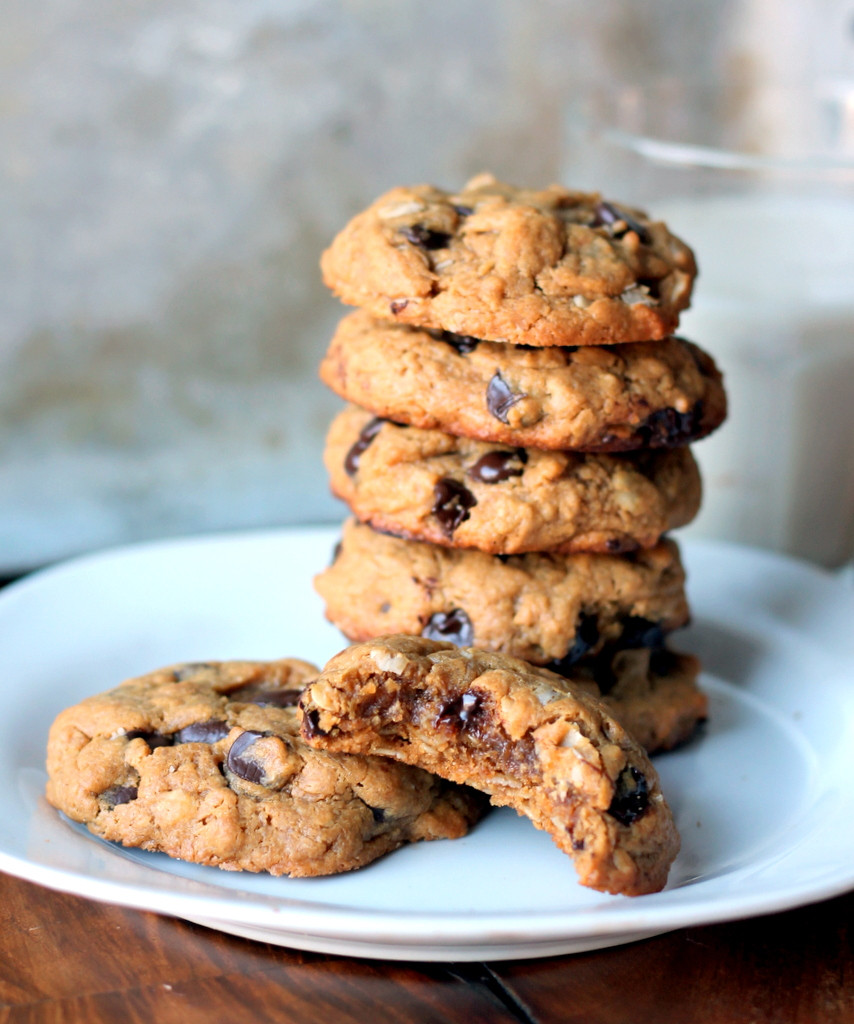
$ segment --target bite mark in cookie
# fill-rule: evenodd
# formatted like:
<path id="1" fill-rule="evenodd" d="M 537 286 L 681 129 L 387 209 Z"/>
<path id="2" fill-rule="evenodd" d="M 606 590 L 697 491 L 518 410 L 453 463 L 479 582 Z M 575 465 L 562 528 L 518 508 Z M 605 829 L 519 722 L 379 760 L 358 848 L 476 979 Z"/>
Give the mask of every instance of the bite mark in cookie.
<path id="1" fill-rule="evenodd" d="M 511 806 L 549 834 L 560 849 L 573 859 L 581 883 L 603 891 L 635 895 L 661 890 L 679 847 L 678 835 L 654 768 L 643 750 L 589 691 L 556 675 L 514 659 L 419 638 L 395 636 L 382 638 L 349 648 L 331 660 L 301 699 L 304 738 L 322 750 L 382 754 L 483 790 L 494 804 Z"/>

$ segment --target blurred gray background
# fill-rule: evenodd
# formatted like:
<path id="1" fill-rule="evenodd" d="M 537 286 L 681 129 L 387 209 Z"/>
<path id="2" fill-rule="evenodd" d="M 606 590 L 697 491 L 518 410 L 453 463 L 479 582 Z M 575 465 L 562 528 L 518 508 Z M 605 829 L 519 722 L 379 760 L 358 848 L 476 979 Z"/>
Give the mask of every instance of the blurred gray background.
<path id="1" fill-rule="evenodd" d="M 333 235 L 355 211 L 394 184 L 428 181 L 453 189 L 484 168 L 519 184 L 546 185 L 573 167 L 563 126 L 565 106 L 589 86 L 606 81 L 634 83 L 662 73 L 741 85 L 851 70 L 854 47 L 854 0 L 702 0 L 533 2 L 529 0 L 351 0 L 347 2 L 243 0 L 133 0 L 111 5 L 78 0 L 5 0 L 0 53 L 0 573 L 12 573 L 84 551 L 142 539 L 219 530 L 339 520 L 343 509 L 329 497 L 321 457 L 325 427 L 340 403 L 316 380 L 316 367 L 342 309 L 320 284 L 317 258 Z"/>

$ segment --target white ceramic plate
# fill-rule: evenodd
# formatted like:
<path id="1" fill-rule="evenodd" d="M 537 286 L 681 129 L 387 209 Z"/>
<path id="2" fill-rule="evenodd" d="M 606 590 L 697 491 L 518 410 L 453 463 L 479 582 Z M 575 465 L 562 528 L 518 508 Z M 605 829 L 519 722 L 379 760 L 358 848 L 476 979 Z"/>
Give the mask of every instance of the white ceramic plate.
<path id="1" fill-rule="evenodd" d="M 854 887 L 854 677 L 854 593 L 830 574 L 767 553 L 710 543 L 684 543 L 694 624 L 675 645 L 701 654 L 712 721 L 699 741 L 656 760 L 684 841 L 665 892 L 633 899 L 605 896 L 578 886 L 571 862 L 541 833 L 509 811 L 494 812 L 465 839 L 409 846 L 358 872 L 330 878 L 296 880 L 228 873 L 104 843 L 58 815 L 43 799 L 43 756 L 48 725 L 61 708 L 124 679 L 176 661 L 297 656 L 321 663 L 345 644 L 325 620 L 310 577 L 328 562 L 338 531 L 318 529 L 202 538 L 121 549 L 63 564 L 0 591 L 0 661 L 4 701 L 0 732 L 0 869 L 59 890 L 193 920 L 224 931 L 301 949 L 390 959 L 471 960 L 543 956 L 613 945 L 672 929 L 775 911 L 828 897 Z"/>

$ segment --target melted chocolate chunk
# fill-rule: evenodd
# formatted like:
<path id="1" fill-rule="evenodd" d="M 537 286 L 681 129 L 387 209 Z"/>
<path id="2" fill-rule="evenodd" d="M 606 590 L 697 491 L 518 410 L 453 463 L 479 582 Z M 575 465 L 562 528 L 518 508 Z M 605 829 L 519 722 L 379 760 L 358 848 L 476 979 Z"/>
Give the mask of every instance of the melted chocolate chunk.
<path id="1" fill-rule="evenodd" d="M 627 616 L 622 621 L 622 632 L 620 637 L 619 646 L 623 648 L 632 648 L 645 647 L 654 648 L 662 646 L 666 637 L 661 623 L 638 616 Z"/>
<path id="2" fill-rule="evenodd" d="M 569 669 L 585 655 L 599 641 L 599 630 L 596 616 L 581 612 L 576 628 L 575 638 L 572 646 L 563 658 L 554 660 L 544 667 L 563 675 L 567 675 Z"/>
<path id="3" fill-rule="evenodd" d="M 408 299 L 396 299 L 391 301 L 389 306 L 391 314 L 396 314 L 402 312 L 408 305 Z"/>
<path id="4" fill-rule="evenodd" d="M 148 745 L 151 749 L 172 745 L 174 738 L 170 735 L 165 735 L 155 731 L 131 730 L 125 734 L 127 739 L 142 738 Z"/>
<path id="5" fill-rule="evenodd" d="M 292 707 L 297 705 L 302 691 L 294 688 L 278 689 L 266 686 L 262 684 L 250 684 L 232 692 L 231 699 L 254 704 L 261 706 Z"/>
<path id="6" fill-rule="evenodd" d="M 505 424 L 509 424 L 508 413 L 511 407 L 526 397 L 524 393 L 514 393 L 499 372 L 497 371 L 489 382 L 486 394 L 486 402 L 488 410 L 494 417 Z"/>
<path id="7" fill-rule="evenodd" d="M 344 462 L 344 468 L 348 475 L 353 476 L 357 472 L 362 454 L 370 445 L 385 422 L 383 418 L 375 417 L 367 423 L 360 433 L 357 439 L 349 450 Z"/>
<path id="8" fill-rule="evenodd" d="M 247 781 L 255 783 L 261 783 L 264 777 L 264 770 L 262 765 L 251 757 L 251 747 L 259 739 L 263 738 L 263 734 L 251 731 L 246 731 L 239 736 L 230 747 L 226 759 L 226 767 L 234 774 Z"/>
<path id="9" fill-rule="evenodd" d="M 409 225 L 399 229 L 404 238 L 411 243 L 425 250 L 435 250 L 447 248 L 450 241 L 450 234 L 433 230 L 421 224 Z"/>
<path id="10" fill-rule="evenodd" d="M 319 710 L 310 708 L 307 712 L 303 709 L 302 729 L 305 735 L 309 738 L 328 735 L 326 731 L 320 728 L 319 723 Z"/>
<path id="11" fill-rule="evenodd" d="M 474 641 L 474 631 L 472 623 L 465 611 L 461 609 L 453 609 L 446 613 L 440 612 L 433 615 L 422 630 L 422 636 L 432 640 L 445 641 L 464 647 L 471 646 Z"/>
<path id="12" fill-rule="evenodd" d="M 454 700 L 444 705 L 436 719 L 436 725 L 449 724 L 458 729 L 462 729 L 469 725 L 478 711 L 482 703 L 482 699 L 479 694 L 472 692 L 465 692 Z"/>
<path id="13" fill-rule="evenodd" d="M 513 477 L 521 476 L 525 465 L 528 460 L 527 452 L 521 448 L 511 451 L 503 451 L 499 450 L 486 453 L 472 465 L 466 473 L 472 479 L 489 484 L 498 483 Z"/>
<path id="14" fill-rule="evenodd" d="M 477 504 L 475 497 L 464 485 L 450 478 L 441 478 L 434 487 L 434 503 L 431 511 L 436 517 L 443 532 L 450 538 L 458 527 L 470 517 L 469 509 Z"/>
<path id="15" fill-rule="evenodd" d="M 199 742 L 212 744 L 225 737 L 230 730 L 226 722 L 219 720 L 209 720 L 204 722 L 194 723 L 179 730 L 174 734 L 174 742 L 179 743 Z"/>
<path id="16" fill-rule="evenodd" d="M 619 774 L 613 798 L 607 812 L 623 825 L 629 826 L 642 817 L 649 805 L 649 789 L 646 779 L 640 771 L 632 766 L 628 766 Z"/>
<path id="17" fill-rule="evenodd" d="M 604 201 L 598 204 L 595 211 L 595 218 L 593 226 L 604 226 L 612 228 L 616 225 L 624 224 L 625 228 L 611 231 L 614 237 L 621 238 L 629 231 L 635 232 L 642 243 L 649 244 L 651 237 L 647 229 L 628 214 L 610 202 Z"/>
<path id="18" fill-rule="evenodd" d="M 113 807 L 133 801 L 137 798 L 138 792 L 137 787 L 133 786 L 124 786 L 118 785 L 109 788 L 101 794 L 101 798 L 108 804 Z"/>
<path id="19" fill-rule="evenodd" d="M 686 413 L 681 413 L 670 406 L 652 413 L 637 430 L 637 435 L 643 438 L 644 446 L 650 448 L 675 447 L 687 444 L 695 438 L 702 430 L 703 402 L 699 401 Z"/>

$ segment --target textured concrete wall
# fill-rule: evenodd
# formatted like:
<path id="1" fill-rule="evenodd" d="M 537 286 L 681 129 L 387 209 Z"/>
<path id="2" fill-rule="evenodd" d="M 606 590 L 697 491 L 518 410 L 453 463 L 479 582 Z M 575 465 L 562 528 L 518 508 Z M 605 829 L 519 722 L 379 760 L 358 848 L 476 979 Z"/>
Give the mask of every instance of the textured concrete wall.
<path id="1" fill-rule="evenodd" d="M 657 73 L 757 78 L 846 62 L 849 5 L 665 0 L 659 3 L 436 0 L 429 5 L 397 0 L 255 2 L 130 0 L 120 4 L 6 2 L 0 39 L 0 492 L 0 573 L 34 566 L 68 554 L 140 538 L 341 518 L 342 510 L 329 496 L 320 458 L 324 429 L 338 402 L 317 383 L 314 370 L 341 310 L 320 285 L 317 258 L 334 231 L 365 202 L 394 183 L 428 180 L 451 187 L 486 167 L 516 182 L 547 183 L 564 167 L 562 115 L 566 102 L 592 81 L 637 79 Z M 827 27 L 822 45 L 811 27 L 819 13 Z"/>

